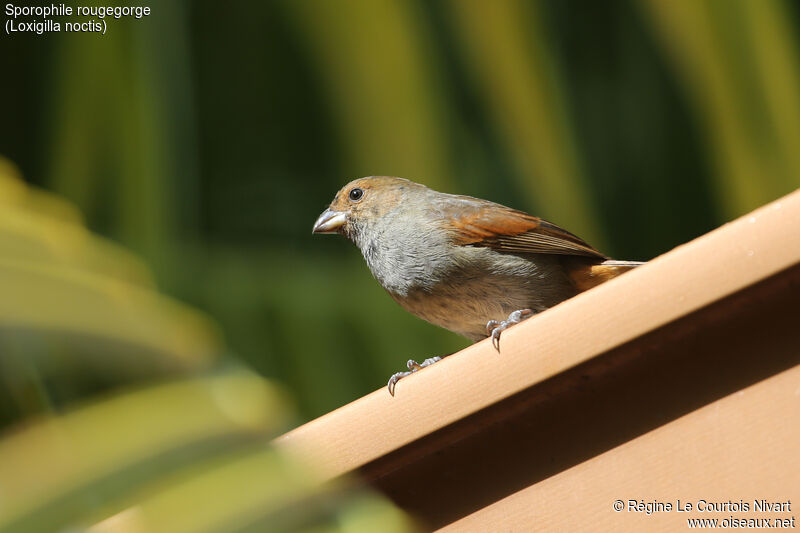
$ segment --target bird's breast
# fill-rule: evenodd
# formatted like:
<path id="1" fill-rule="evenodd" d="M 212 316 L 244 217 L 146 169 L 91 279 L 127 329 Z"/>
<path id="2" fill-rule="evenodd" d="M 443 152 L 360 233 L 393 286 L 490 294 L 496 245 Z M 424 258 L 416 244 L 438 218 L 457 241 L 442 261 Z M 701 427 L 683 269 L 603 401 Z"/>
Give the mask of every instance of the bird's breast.
<path id="1" fill-rule="evenodd" d="M 395 226 L 388 224 L 383 226 L 373 227 L 356 241 L 372 274 L 392 296 L 404 296 L 416 290 L 429 290 L 440 282 L 453 268 L 452 254 L 448 253 L 450 247 L 445 240 L 444 236 L 428 227 L 403 225 Z"/>
<path id="2" fill-rule="evenodd" d="M 446 262 L 430 254 L 420 254 L 418 250 L 409 249 L 405 247 L 396 247 L 377 240 L 368 243 L 362 250 L 366 262 L 374 277 L 390 294 L 402 296 L 418 290 L 428 290 L 439 282 L 443 273 L 447 271 Z"/>

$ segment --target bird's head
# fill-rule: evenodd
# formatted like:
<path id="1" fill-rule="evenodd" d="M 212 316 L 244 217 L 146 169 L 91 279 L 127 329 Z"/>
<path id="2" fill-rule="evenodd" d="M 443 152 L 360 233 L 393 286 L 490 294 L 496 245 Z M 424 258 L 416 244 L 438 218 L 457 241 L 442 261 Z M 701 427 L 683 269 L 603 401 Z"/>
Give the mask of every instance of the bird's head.
<path id="1" fill-rule="evenodd" d="M 330 205 L 318 218 L 314 224 L 312 233 L 338 233 L 343 235 L 357 242 L 359 233 L 372 223 L 378 222 L 392 212 L 403 206 L 406 201 L 418 191 L 428 190 L 425 186 L 397 177 L 373 176 L 353 180 L 338 191 Z"/>

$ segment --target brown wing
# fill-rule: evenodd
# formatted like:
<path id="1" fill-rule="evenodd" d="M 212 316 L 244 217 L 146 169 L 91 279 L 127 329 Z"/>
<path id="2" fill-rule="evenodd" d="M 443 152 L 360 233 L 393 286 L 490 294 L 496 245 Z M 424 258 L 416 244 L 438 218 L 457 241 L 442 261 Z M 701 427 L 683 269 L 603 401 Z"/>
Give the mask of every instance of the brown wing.
<path id="1" fill-rule="evenodd" d="M 464 196 L 452 196 L 440 205 L 440 213 L 450 219 L 455 230 L 456 242 L 466 245 L 485 246 L 502 252 L 517 253 L 531 253 L 586 256 L 606 259 L 606 257 L 577 236 L 547 221 L 495 203 Z"/>

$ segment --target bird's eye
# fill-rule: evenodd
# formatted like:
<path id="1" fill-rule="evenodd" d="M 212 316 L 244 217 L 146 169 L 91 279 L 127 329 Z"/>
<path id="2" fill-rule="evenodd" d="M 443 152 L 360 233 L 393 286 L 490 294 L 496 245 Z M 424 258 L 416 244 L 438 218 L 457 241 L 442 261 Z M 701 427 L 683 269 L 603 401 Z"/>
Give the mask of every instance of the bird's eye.
<path id="1" fill-rule="evenodd" d="M 354 202 L 358 202 L 363 196 L 364 191 L 362 189 L 358 188 L 354 188 L 350 190 L 349 195 L 348 195 L 350 200 Z"/>

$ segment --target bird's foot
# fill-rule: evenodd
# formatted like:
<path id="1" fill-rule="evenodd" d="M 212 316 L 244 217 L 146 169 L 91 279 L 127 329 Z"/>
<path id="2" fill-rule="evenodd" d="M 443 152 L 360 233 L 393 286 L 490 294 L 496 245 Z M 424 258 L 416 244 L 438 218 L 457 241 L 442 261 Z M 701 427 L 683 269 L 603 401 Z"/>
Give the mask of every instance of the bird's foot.
<path id="1" fill-rule="evenodd" d="M 390 395 L 394 396 L 394 392 L 396 385 L 399 380 L 432 364 L 442 359 L 437 356 L 426 359 L 420 364 L 413 360 L 408 360 L 407 365 L 408 371 L 395 373 L 395 374 L 391 376 L 388 382 L 388 388 Z"/>
<path id="2" fill-rule="evenodd" d="M 511 313 L 506 320 L 502 321 L 491 320 L 487 322 L 486 327 L 487 336 L 489 336 L 492 340 L 492 344 L 499 353 L 500 348 L 499 343 L 501 334 L 505 329 L 526 319 L 533 315 L 534 311 L 530 309 L 522 309 Z"/>

